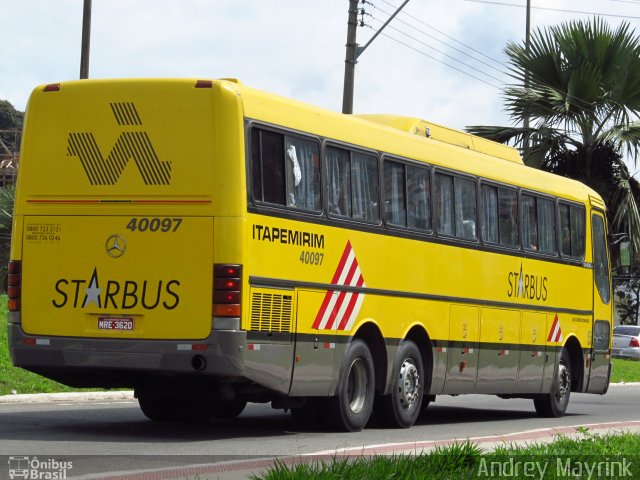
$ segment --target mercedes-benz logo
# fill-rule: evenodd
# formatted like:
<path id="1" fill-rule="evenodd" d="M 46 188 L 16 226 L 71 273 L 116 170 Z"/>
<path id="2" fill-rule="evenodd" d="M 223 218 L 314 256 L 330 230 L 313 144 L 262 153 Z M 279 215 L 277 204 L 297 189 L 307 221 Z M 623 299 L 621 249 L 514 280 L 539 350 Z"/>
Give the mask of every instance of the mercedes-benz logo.
<path id="1" fill-rule="evenodd" d="M 121 235 L 115 234 L 108 237 L 106 241 L 105 246 L 107 254 L 113 258 L 119 258 L 125 253 L 126 249 L 126 241 Z"/>

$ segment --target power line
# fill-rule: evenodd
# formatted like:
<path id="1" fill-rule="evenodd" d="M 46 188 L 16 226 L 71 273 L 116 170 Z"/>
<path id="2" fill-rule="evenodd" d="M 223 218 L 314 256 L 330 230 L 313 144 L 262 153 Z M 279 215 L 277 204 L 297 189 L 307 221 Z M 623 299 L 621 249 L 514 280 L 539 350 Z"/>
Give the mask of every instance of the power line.
<path id="1" fill-rule="evenodd" d="M 438 58 L 410 45 L 403 41 L 390 35 L 383 33 L 384 36 L 426 57 L 436 61 L 467 76 L 499 90 L 503 91 L 503 87 L 496 85 L 491 82 L 478 77 Z M 443 54 L 459 63 L 463 63 L 466 67 L 500 82 L 502 81 L 467 64 L 436 49 L 433 49 Z M 572 96 L 573 101 L 586 107 L 594 107 L 591 103 L 578 97 Z M 394 27 L 390 27 L 396 31 L 430 48 L 433 48 L 410 35 Z M 554 115 L 558 115 L 560 113 L 550 107 L 542 105 L 537 106 L 549 112 Z M 477 1 L 481 3 L 501 3 L 489 1 L 480 2 L 480 0 L 466 0 L 469 1 Z M 405 14 L 415 19 L 421 23 L 425 23 L 414 17 L 406 13 Z M 381 0 L 385 3 L 393 7 L 394 6 L 385 0 Z M 456 40 L 451 37 L 448 37 L 461 44 L 466 46 L 465 44 Z M 376 21 L 380 22 L 380 20 L 370 15 Z M 374 29 L 369 25 L 363 25 L 368 27 Z M 507 4 L 505 5 L 518 6 L 511 4 Z M 385 13 L 381 8 L 380 10 Z M 486 57 L 490 59 L 492 57 Z M 417 30 L 425 33 L 418 29 Z M 406 24 L 406 22 L 401 22 Z"/>
<path id="2" fill-rule="evenodd" d="M 403 11 L 402 14 L 409 17 L 423 25 L 433 30 L 447 38 L 469 49 L 498 64 L 502 64 L 502 62 L 491 57 L 467 44 L 456 39 L 443 32 L 432 26 L 420 19 L 408 13 Z M 386 0 L 381 0 L 386 4 L 390 6 L 395 8 L 395 6 Z"/>
<path id="3" fill-rule="evenodd" d="M 504 84 L 503 80 L 496 77 L 480 70 L 452 56 L 433 47 L 409 34 L 398 29 L 390 25 L 389 28 L 425 46 L 435 51 L 456 62 L 460 63 L 466 67 L 476 72 Z M 380 20 L 372 16 L 376 21 L 380 22 Z M 505 72 L 499 71 L 501 73 Z"/>
<path id="4" fill-rule="evenodd" d="M 531 9 L 569 13 L 579 14 L 594 15 L 605 17 L 625 18 L 632 19 L 640 19 L 640 16 L 619 15 L 603 13 L 583 11 L 570 10 L 553 8 L 547 7 L 533 7 L 532 5 Z M 500 2 L 488 0 L 464 0 L 468 2 L 489 4 L 522 8 L 526 7 L 523 5 Z"/>
<path id="5" fill-rule="evenodd" d="M 398 19 L 398 23 L 399 22 L 434 40 L 437 42 L 442 44 L 449 48 L 458 52 L 465 56 L 494 70 L 495 70 L 501 74 L 505 74 L 504 71 L 450 44 L 430 34 L 411 24 L 400 19 Z M 388 15 L 386 11 L 378 7 L 373 7 L 375 8 Z M 410 35 L 403 32 L 396 28 L 396 30 L 413 39 Z M 491 60 L 493 61 L 500 64 L 497 60 Z M 439 53 L 449 56 L 442 52 Z M 421 42 L 426 46 L 430 46 Z M 452 57 L 457 61 L 461 61 Z M 457 42 L 462 44 L 462 42 Z M 376 18 L 372 16 L 374 19 Z M 375 19 L 379 21 L 379 19 Z"/>
<path id="6" fill-rule="evenodd" d="M 414 47 L 400 40 L 385 33 L 380 34 L 424 56 L 432 59 L 457 71 L 461 73 L 477 80 L 487 85 L 502 91 L 501 87 L 483 79 L 475 76 L 455 66 L 449 64 L 443 61 L 436 57 Z"/>

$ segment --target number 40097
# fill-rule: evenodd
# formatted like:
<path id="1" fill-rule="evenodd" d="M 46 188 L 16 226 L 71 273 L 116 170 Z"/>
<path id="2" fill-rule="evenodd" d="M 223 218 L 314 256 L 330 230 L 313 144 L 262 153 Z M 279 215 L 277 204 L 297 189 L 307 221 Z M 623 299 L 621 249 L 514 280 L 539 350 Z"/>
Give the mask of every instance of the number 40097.
<path id="1" fill-rule="evenodd" d="M 299 258 L 300 262 L 304 264 L 313 265 L 322 265 L 323 260 L 324 256 L 324 253 L 306 251 L 302 251 L 302 252 Z"/>
<path id="2" fill-rule="evenodd" d="M 134 217 L 129 222 L 126 227 L 129 230 L 133 232 L 137 231 L 142 232 L 148 231 L 153 232 L 161 232 L 165 233 L 170 232 L 176 232 L 182 223 L 182 218 L 157 218 L 159 217 L 150 218 L 144 217 L 140 218 Z"/>

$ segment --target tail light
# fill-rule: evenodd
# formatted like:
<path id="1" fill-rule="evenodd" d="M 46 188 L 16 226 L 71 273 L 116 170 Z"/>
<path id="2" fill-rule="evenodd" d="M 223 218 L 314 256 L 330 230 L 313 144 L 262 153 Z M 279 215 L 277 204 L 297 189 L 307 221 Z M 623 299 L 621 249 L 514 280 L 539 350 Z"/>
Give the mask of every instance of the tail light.
<path id="1" fill-rule="evenodd" d="M 11 312 L 18 312 L 21 308 L 21 261 L 13 260 L 9 262 L 8 269 L 7 287 L 8 301 L 8 310 Z"/>
<path id="2" fill-rule="evenodd" d="M 214 328 L 228 328 L 231 323 L 222 321 L 216 325 L 216 320 L 224 318 L 233 318 L 238 320 L 232 324 L 235 328 L 239 328 L 239 319 L 241 315 L 242 266 L 229 264 L 214 264 L 214 271 L 213 294 L 213 306 Z"/>
<path id="3" fill-rule="evenodd" d="M 640 342 L 638 338 L 636 337 L 632 337 L 630 341 L 629 347 L 640 347 Z"/>

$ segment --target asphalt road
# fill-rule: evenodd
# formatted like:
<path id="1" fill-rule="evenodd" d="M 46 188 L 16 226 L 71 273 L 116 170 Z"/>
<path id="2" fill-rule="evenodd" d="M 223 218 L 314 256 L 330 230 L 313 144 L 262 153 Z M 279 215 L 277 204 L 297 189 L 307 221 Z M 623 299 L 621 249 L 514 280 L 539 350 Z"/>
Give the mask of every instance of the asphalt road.
<path id="1" fill-rule="evenodd" d="M 442 396 L 432 403 L 418 423 L 410 429 L 398 430 L 383 429 L 373 424 L 360 433 L 340 433 L 301 431 L 295 426 L 290 415 L 266 405 L 250 405 L 236 421 L 221 421 L 197 425 L 155 423 L 146 419 L 135 401 L 128 401 L 19 404 L 0 404 L 0 456 L 37 456 L 41 459 L 69 457 L 75 460 L 74 474 L 127 470 L 140 467 L 153 468 L 200 463 L 229 462 L 248 458 L 298 455 L 351 447 L 500 435 L 550 427 L 596 424 L 640 419 L 640 386 L 612 386 L 606 396 L 573 394 L 567 415 L 558 419 L 542 419 L 537 417 L 531 400 L 502 400 L 492 396 L 470 395 L 455 397 Z M 0 464 L 0 478 L 5 478 L 8 470 Z"/>

